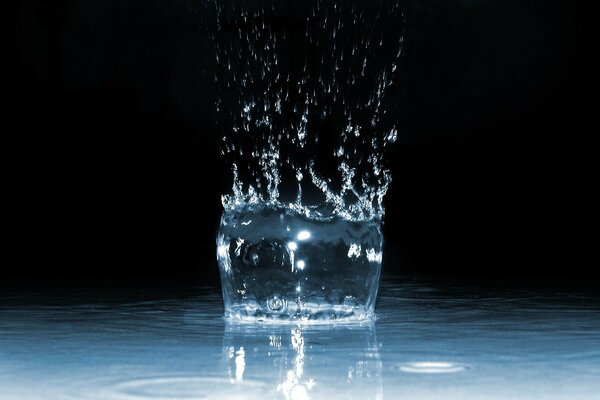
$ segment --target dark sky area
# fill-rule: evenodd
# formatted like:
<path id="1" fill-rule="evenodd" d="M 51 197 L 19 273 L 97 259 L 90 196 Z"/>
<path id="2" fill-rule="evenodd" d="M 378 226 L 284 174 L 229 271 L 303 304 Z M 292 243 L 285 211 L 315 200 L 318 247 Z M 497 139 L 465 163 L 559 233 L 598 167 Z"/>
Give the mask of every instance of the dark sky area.
<path id="1" fill-rule="evenodd" d="M 125 279 L 150 278 L 186 278 L 210 281 L 217 278 L 214 239 L 221 211 L 220 195 L 229 189 L 230 173 L 218 154 L 214 104 L 213 57 L 206 20 L 192 0 L 24 0 L 12 5 L 14 16 L 8 23 L 10 44 L 4 58 L 5 126 L 6 191 L 10 258 L 1 271 L 8 278 L 44 279 L 57 278 Z M 589 232 L 596 231 L 588 211 L 597 177 L 591 175 L 591 146 L 588 140 L 597 125 L 592 82 L 597 72 L 589 63 L 597 49 L 584 22 L 586 11 L 572 1 L 416 0 L 406 2 L 405 52 L 401 65 L 401 78 L 393 92 L 393 112 L 397 115 L 399 136 L 388 158 L 394 179 L 386 200 L 384 268 L 385 272 L 454 277 L 583 279 L 591 282 L 598 264 Z"/>

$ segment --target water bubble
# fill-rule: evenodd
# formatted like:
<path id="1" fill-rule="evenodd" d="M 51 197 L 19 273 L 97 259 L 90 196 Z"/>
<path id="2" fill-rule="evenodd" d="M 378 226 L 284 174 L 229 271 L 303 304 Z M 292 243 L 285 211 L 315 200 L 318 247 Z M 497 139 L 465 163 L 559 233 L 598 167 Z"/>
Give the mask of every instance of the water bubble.
<path id="1" fill-rule="evenodd" d="M 267 302 L 267 307 L 268 307 L 270 311 L 276 312 L 281 311 L 284 307 L 285 304 L 283 300 L 277 296 L 272 296 Z"/>

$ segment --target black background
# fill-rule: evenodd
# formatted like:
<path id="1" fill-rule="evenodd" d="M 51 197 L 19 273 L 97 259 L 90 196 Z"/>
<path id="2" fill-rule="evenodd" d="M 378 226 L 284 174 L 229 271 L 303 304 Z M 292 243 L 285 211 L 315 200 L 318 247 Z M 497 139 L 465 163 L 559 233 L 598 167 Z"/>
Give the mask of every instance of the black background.
<path id="1" fill-rule="evenodd" d="M 14 3 L 14 17 L 8 21 L 10 45 L 4 58 L 4 129 L 6 253 L 1 275 L 10 279 L 93 279 L 111 282 L 135 279 L 187 279 L 197 282 L 214 282 L 218 278 L 214 241 L 221 210 L 220 195 L 230 189 L 230 173 L 218 154 L 214 107 L 213 58 L 203 17 L 191 2 L 147 0 L 33 0 Z M 423 276 L 522 280 L 546 278 L 597 283 L 593 274 L 598 264 L 593 251 L 595 226 L 588 210 L 597 180 L 591 172 L 591 137 L 596 129 L 593 81 L 596 72 L 589 63 L 597 49 L 584 22 L 586 11 L 571 1 L 415 0 L 407 2 L 405 48 L 400 86 L 396 93 L 399 135 L 388 162 L 395 178 L 386 200 L 384 272 Z"/>

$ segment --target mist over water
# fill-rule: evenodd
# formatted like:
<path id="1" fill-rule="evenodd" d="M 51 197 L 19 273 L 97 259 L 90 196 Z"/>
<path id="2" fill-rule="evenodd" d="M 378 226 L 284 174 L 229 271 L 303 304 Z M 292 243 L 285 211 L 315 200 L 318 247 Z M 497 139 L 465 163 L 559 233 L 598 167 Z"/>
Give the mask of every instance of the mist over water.
<path id="1" fill-rule="evenodd" d="M 220 95 L 216 102 L 222 154 L 232 171 L 232 192 L 221 197 L 225 211 L 257 206 L 284 207 L 310 218 L 323 218 L 337 216 L 356 221 L 383 218 L 383 199 L 392 177 L 384 162 L 385 147 L 397 140 L 398 133 L 394 117 L 387 114 L 386 93 L 399 75 L 398 63 L 402 55 L 404 18 L 400 1 L 223 1 L 217 0 L 203 4 L 214 26 L 210 34 L 217 66 L 214 78 Z"/>

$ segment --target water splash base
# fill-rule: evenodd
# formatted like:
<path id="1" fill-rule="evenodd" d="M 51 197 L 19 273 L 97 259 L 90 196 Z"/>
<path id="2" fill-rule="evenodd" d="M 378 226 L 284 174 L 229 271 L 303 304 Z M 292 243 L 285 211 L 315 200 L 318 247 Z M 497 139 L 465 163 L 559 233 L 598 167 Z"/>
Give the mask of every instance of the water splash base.
<path id="1" fill-rule="evenodd" d="M 229 323 L 252 324 L 264 324 L 289 325 L 293 326 L 302 325 L 328 325 L 332 324 L 341 325 L 351 324 L 352 325 L 366 323 L 375 320 L 375 314 L 372 310 L 362 306 L 353 306 L 349 308 L 338 306 L 321 305 L 317 307 L 304 307 L 300 304 L 297 305 L 297 312 L 284 314 L 272 314 L 266 313 L 262 316 L 251 315 L 256 310 L 248 307 L 245 303 L 231 306 L 225 313 L 225 318 Z"/>
<path id="2" fill-rule="evenodd" d="M 348 220 L 334 214 L 328 217 L 312 218 L 288 208 L 264 205 L 224 211 L 217 239 L 217 255 L 219 263 L 225 304 L 225 315 L 228 319 L 250 322 L 333 322 L 364 321 L 374 317 L 374 306 L 381 266 L 382 250 L 382 238 L 379 220 Z"/>

